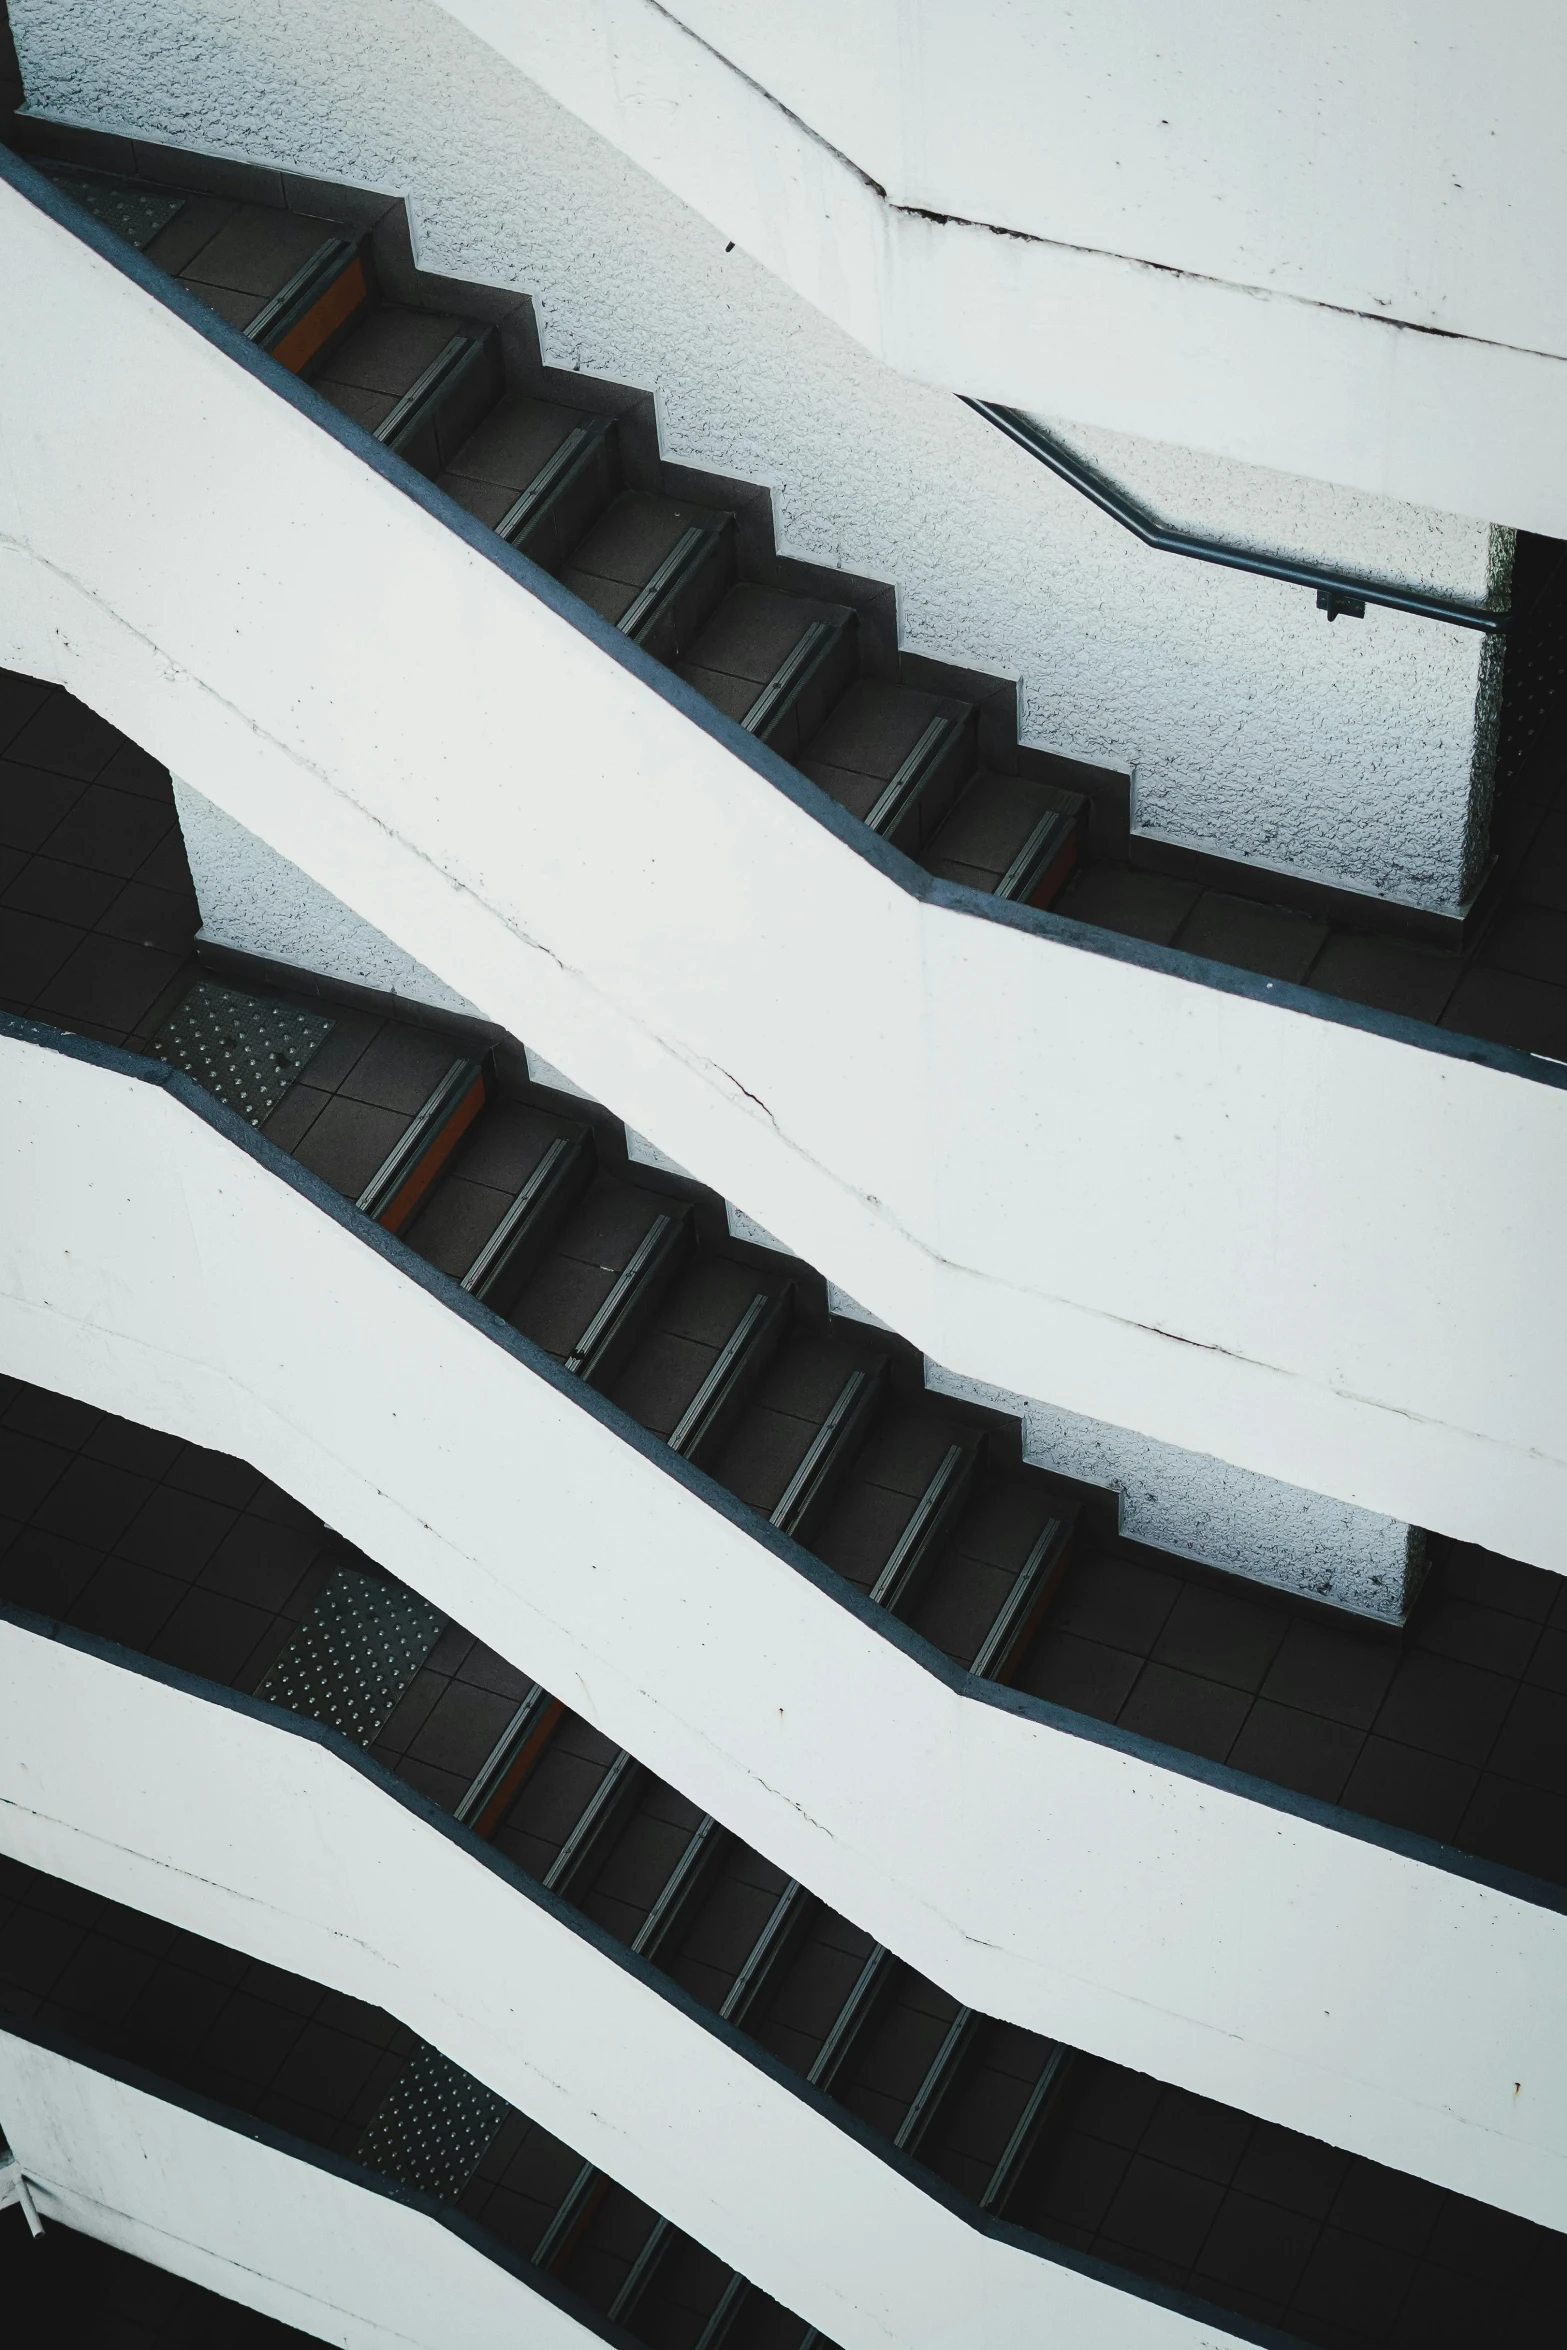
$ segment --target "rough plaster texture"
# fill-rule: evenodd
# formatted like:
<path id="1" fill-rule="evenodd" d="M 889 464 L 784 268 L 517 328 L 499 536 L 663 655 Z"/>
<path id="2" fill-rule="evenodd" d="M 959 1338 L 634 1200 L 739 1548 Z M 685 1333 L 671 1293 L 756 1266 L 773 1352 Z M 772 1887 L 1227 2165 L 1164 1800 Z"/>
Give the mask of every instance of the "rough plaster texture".
<path id="1" fill-rule="evenodd" d="M 905 645 L 1019 681 L 1021 730 L 1028 743 L 1135 772 L 1137 820 L 1164 835 L 1435 909 L 1454 910 L 1472 890 L 1483 831 L 1490 661 L 1475 636 L 1381 611 L 1329 627 L 1303 591 L 1151 554 L 946 394 L 895 374 L 540 90 L 427 0 L 281 0 L 263 13 L 244 0 L 13 0 L 11 13 L 35 112 L 406 195 L 420 259 L 432 269 L 528 291 L 535 300 L 546 361 L 655 389 L 666 455 L 770 486 L 784 551 L 896 583 Z M 1328 553 L 1458 593 L 1475 593 L 1496 557 L 1486 526 L 1375 498 L 1149 448 L 1143 461 L 1176 497 L 1205 498 L 1217 466 L 1226 518 L 1263 546 L 1302 527 Z"/>
<path id="2" fill-rule="evenodd" d="M 1117 1490 L 1126 1534 L 1206 1563 L 1388 1621 L 1401 1623 L 1418 1584 L 1423 1537 L 1397 1521 L 983 1383 L 926 1363 L 927 1386 L 1014 1415 L 1023 1422 L 1025 1458 L 1078 1480 Z M 411 1002 L 470 1012 L 463 999 L 338 900 L 188 785 L 176 781 L 176 797 L 206 938 L 261 957 L 398 994 Z M 532 1080 L 583 1100 L 592 1097 L 566 1073 L 525 1047 Z M 682 1176 L 689 1172 L 629 1125 L 626 1146 L 632 1161 Z M 736 1237 L 773 1250 L 783 1246 L 740 1207 L 726 1202 L 728 1226 Z M 881 1328 L 888 1325 L 831 1282 L 827 1298 L 832 1312 Z"/>
<path id="3" fill-rule="evenodd" d="M 191 786 L 174 777 L 174 796 L 202 919 L 203 941 L 444 1011 L 477 1016 L 476 1007 L 337 898 Z"/>
<path id="4" fill-rule="evenodd" d="M 926 1359 L 927 1388 L 1014 1415 L 1022 1421 L 1024 1459 L 1067 1476 L 1117 1491 L 1121 1529 L 1129 1538 L 1388 1623 L 1402 1624 L 1419 1588 L 1425 1565 L 1424 1536 L 1407 1525 L 1070 1412 L 946 1370 Z"/>

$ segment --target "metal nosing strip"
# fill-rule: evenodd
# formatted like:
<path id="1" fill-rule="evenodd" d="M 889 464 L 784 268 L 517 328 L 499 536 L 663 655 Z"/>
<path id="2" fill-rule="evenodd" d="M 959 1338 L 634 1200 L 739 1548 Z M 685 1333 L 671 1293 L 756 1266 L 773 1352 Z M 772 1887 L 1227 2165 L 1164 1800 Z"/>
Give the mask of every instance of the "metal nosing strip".
<path id="1" fill-rule="evenodd" d="M 481 1063 L 461 1058 L 453 1061 L 356 1201 L 361 1212 L 378 1217 L 394 1203 L 428 1149 L 478 1081 L 483 1080 Z"/>
<path id="2" fill-rule="evenodd" d="M 635 641 L 651 622 L 661 601 L 687 571 L 693 568 L 710 541 L 717 538 L 718 529 L 689 526 L 662 560 L 644 586 L 636 593 L 617 624 L 620 631 Z"/>
<path id="3" fill-rule="evenodd" d="M 481 1812 L 494 1786 L 499 1784 L 514 1755 L 544 1709 L 553 1700 L 541 1684 L 534 1683 L 517 1707 L 507 1725 L 458 1804 L 453 1815 L 458 1823 L 464 1824 Z"/>
<path id="4" fill-rule="evenodd" d="M 994 894 L 998 899 L 1010 900 L 1020 893 L 1033 876 L 1035 866 L 1042 861 L 1055 830 L 1063 826 L 1070 832 L 1071 820 L 1060 811 L 1051 810 L 1041 817 L 996 886 Z"/>
<path id="5" fill-rule="evenodd" d="M 322 244 L 273 297 L 268 300 L 243 331 L 246 339 L 260 345 L 308 288 L 313 291 L 319 278 L 324 286 L 352 256 L 355 247 L 346 240 L 333 238 Z"/>
<path id="6" fill-rule="evenodd" d="M 758 1980 L 763 1978 L 778 1946 L 795 1922 L 809 1898 L 800 1881 L 791 1879 L 779 1895 L 773 1909 L 742 1964 L 719 2010 L 722 2020 L 743 2023 Z"/>
<path id="7" fill-rule="evenodd" d="M 445 388 L 468 358 L 480 349 L 480 342 L 472 337 L 461 335 L 451 339 L 421 373 L 375 429 L 373 437 L 387 447 L 394 448 L 397 440 L 408 431 L 425 405 Z"/>
<path id="8" fill-rule="evenodd" d="M 635 1954 L 654 1957 L 672 1919 L 676 1916 L 690 1889 L 725 1832 L 712 1815 L 704 1815 L 692 1832 L 691 1837 L 633 1939 L 631 1947 Z"/>
<path id="9" fill-rule="evenodd" d="M 959 2008 L 893 2139 L 898 2150 L 915 2154 L 946 2093 L 950 2088 L 985 2018 L 969 2007 Z"/>
<path id="10" fill-rule="evenodd" d="M 865 820 L 870 831 L 881 833 L 888 829 L 922 785 L 949 740 L 961 730 L 961 721 L 939 714 L 931 720 L 874 803 Z"/>
<path id="11" fill-rule="evenodd" d="M 655 2222 L 607 2312 L 608 2323 L 626 2324 L 652 2282 L 657 2269 L 675 2239 L 676 2231 L 668 2218 L 658 2217 Z"/>
<path id="12" fill-rule="evenodd" d="M 497 535 L 509 542 L 531 522 L 536 512 L 606 437 L 609 420 L 600 418 L 574 427 L 495 526 Z"/>
<path id="13" fill-rule="evenodd" d="M 536 1205 L 553 1174 L 572 1147 L 571 1137 L 556 1135 L 465 1274 L 460 1285 L 467 1292 L 482 1299 L 486 1288 L 494 1278 L 519 1231 Z"/>
<path id="14" fill-rule="evenodd" d="M 563 1365 L 565 1370 L 571 1376 L 586 1376 L 594 1355 L 598 1351 L 666 1236 L 675 1229 L 675 1219 L 666 1213 L 659 1213 Z"/>
<path id="15" fill-rule="evenodd" d="M 682 1457 L 702 1432 L 703 1424 L 726 1387 L 771 1301 L 769 1293 L 758 1293 L 751 1301 L 668 1440 L 670 1449 Z"/>
<path id="16" fill-rule="evenodd" d="M 1025 1560 L 974 1657 L 970 1670 L 978 1678 L 988 1678 L 998 1660 L 1004 1661 L 1009 1646 L 1039 1587 L 1065 1530 L 1060 1520 L 1050 1519 L 1045 1526 Z"/>
<path id="17" fill-rule="evenodd" d="M 893 1962 L 891 1951 L 879 1944 L 868 1955 L 860 1973 L 806 2075 L 811 2085 L 829 2092 L 840 2069 L 852 2053 L 854 2040 L 865 2024 L 890 1975 Z"/>
<path id="18" fill-rule="evenodd" d="M 1001 2210 L 1048 2116 L 1049 2105 L 1066 2069 L 1071 2052 L 1058 2043 L 1053 2045 L 1004 2149 L 979 2200 L 980 2211 Z"/>
<path id="19" fill-rule="evenodd" d="M 562 2256 L 576 2232 L 590 2216 L 588 2209 L 603 2176 L 591 2162 L 585 2162 L 577 2174 L 556 2212 L 541 2235 L 532 2257 L 534 2266 L 546 2271 Z"/>
<path id="20" fill-rule="evenodd" d="M 820 654 L 824 654 L 837 632 L 831 623 L 818 620 L 810 623 L 772 678 L 761 690 L 740 723 L 747 732 L 758 734 L 782 710 L 790 693 L 801 687 Z"/>
<path id="21" fill-rule="evenodd" d="M 695 2345 L 693 2350 L 721 2350 L 739 2314 L 742 2302 L 750 2289 L 748 2281 L 736 2271 L 731 2277 Z"/>
<path id="22" fill-rule="evenodd" d="M 973 1447 L 954 1444 L 948 1449 L 870 1591 L 871 1603 L 892 1610 L 899 1604 L 909 1574 L 917 1565 L 929 1538 L 960 1481 L 966 1483 L 965 1470 L 970 1474 L 977 1456 Z"/>
<path id="23" fill-rule="evenodd" d="M 582 1866 L 618 1801 L 626 1794 L 641 1768 L 627 1751 L 621 1749 L 605 1773 L 542 1880 L 546 1890 L 565 1892 L 578 1868 Z"/>
<path id="24" fill-rule="evenodd" d="M 852 1372 L 797 1468 L 769 1521 L 780 1531 L 789 1531 L 812 1496 L 812 1491 L 853 1408 L 868 1383 L 868 1374 L 862 1370 Z"/>

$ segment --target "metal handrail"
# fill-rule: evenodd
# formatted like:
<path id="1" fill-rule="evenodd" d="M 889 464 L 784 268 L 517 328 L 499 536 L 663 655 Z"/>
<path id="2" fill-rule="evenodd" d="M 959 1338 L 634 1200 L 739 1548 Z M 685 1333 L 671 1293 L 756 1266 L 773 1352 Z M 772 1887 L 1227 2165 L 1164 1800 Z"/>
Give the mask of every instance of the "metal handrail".
<path id="1" fill-rule="evenodd" d="M 1367 602 L 1485 633 L 1505 633 L 1513 613 L 1398 587 L 1388 583 L 1261 555 L 1166 526 L 1092 466 L 1019 411 L 958 395 L 968 407 L 1057 474 L 1150 548 L 1316 590 L 1317 607 L 1332 621 L 1340 616 L 1363 617 Z"/>

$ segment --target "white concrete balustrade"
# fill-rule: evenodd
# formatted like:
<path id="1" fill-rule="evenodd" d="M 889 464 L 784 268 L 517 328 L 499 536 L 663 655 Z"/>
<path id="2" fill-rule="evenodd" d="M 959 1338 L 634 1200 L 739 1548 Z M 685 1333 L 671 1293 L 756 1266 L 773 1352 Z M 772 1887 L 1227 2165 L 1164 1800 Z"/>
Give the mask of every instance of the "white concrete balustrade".
<path id="1" fill-rule="evenodd" d="M 975 913 L 794 791 L 788 775 L 540 578 L 530 586 L 375 470 L 292 399 L 9 186 L 0 193 L 0 290 L 11 325 L 0 367 L 0 659 L 64 683 L 498 1024 L 528 1043 L 953 1373 L 1550 1567 L 1567 1565 L 1567 1364 L 1558 1341 L 1567 1301 L 1560 1233 L 1567 1098 L 1547 1064 L 1425 1047 L 1353 1014 L 1042 917 Z"/>
<path id="2" fill-rule="evenodd" d="M 245 1458 L 828 1901 L 969 2005 L 1558 2227 L 1567 2224 L 1567 2032 L 1558 1995 L 1566 1923 L 1553 1911 L 1400 1850 L 1392 1832 L 1354 1833 L 1088 1724 L 1060 1726 L 1031 1700 L 981 1697 L 815 1579 L 795 1553 L 614 1411 L 505 1346 L 403 1253 L 216 1109 L 112 1065 L 113 1056 L 0 1040 L 0 1366 L 24 1378 Z M 64 1761 L 31 1721 L 20 1738 L 40 1742 L 39 1790 Z"/>
<path id="3" fill-rule="evenodd" d="M 1086 2308 L 1097 2340 L 1155 2343 L 1199 2338 L 1113 2309 L 1122 2297 L 971 2226 L 766 2071 L 391 1796 L 329 1746 L 274 1719 L 210 1700 L 0 1621 L 0 1680 L 11 1694 L 0 1718 L 0 1848 L 29 1865 L 388 2011 L 849 2350 L 940 2350 L 972 2327 L 988 2342 L 1025 2344 Z"/>

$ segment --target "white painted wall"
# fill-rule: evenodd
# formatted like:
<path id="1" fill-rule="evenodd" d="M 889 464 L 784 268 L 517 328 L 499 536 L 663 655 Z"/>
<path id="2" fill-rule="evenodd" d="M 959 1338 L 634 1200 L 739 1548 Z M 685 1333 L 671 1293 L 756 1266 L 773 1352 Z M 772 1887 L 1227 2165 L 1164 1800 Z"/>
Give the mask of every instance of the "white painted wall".
<path id="1" fill-rule="evenodd" d="M 11 2033 L 0 2031 L 0 2124 L 20 2161 L 44 2224 L 69 2226 L 345 2350 L 450 2350 L 456 2340 L 477 2350 L 581 2350 L 602 2338 L 422 2212 Z"/>
<path id="2" fill-rule="evenodd" d="M 1562 1195 L 1567 1093 L 1481 1063 L 1425 1050 L 1234 989 L 1154 967 L 1133 948 L 1042 918 L 1015 926 L 934 902 L 917 873 L 861 854 L 677 706 L 659 672 L 594 640 L 8 187 L 0 198 L 0 291 L 12 329 L 0 358 L 0 660 L 69 687 L 452 987 L 949 1369 L 1267 1476 L 1550 1566 L 1567 1565 Z M 116 351 L 115 402 L 100 396 L 103 349 Z"/>
<path id="3" fill-rule="evenodd" d="M 0 1845 L 17 1860 L 387 2010 L 847 2349 L 942 2350 L 971 2330 L 990 2343 L 1031 2343 L 1081 2310 L 1083 2282 L 978 2231 L 552 1915 L 522 1896 L 319 1743 L 0 1622 L 0 1677 L 13 1694 L 0 1718 Z"/>
<path id="4" fill-rule="evenodd" d="M 1551 1136 L 1564 1105 L 1516 1080 L 1098 956 L 912 900 L 556 616 L 28 207 L 14 204 L 7 258 L 33 330 L 11 384 L 15 496 L 7 659 L 65 680 L 510 1032 L 522 1035 L 948 1366 L 1312 1489 L 1551 1560 L 1561 1520 L 1548 1506 L 1562 1421 L 1549 1285 L 1513 1268 L 1551 1262 Z M 90 356 L 110 319 L 122 350 L 119 445 L 91 391 Z M 147 439 L 180 453 L 181 495 L 139 470 Z M 870 989 L 880 1028 L 836 1016 Z M 535 729 L 521 772 L 515 714 L 521 696 Z M 586 700 L 599 724 L 584 746 L 572 714 Z M 239 633 L 221 615 L 238 598 L 250 619 Z M 80 437 L 59 429 L 74 400 Z"/>
<path id="5" fill-rule="evenodd" d="M 1558 1997 L 1567 1919 L 1457 1875 L 1038 1718 L 965 1696 L 815 1584 L 784 1552 L 673 1472 L 666 1450 L 533 1372 L 360 1237 L 159 1086 L 35 1045 L 0 1040 L 0 1368 L 242 1456 L 841 1910 L 971 2005 L 1560 2228 L 1567 2225 L 1567 2020 Z"/>
<path id="6" fill-rule="evenodd" d="M 1560 1232 L 1567 1092 L 1306 1011 L 1159 969 L 1090 930 L 957 912 L 859 852 L 668 699 L 660 673 L 596 642 L 9 188 L 0 197 L 0 289 L 12 328 L 0 362 L 0 659 L 67 686 L 514 1036 L 519 1036 L 950 1370 L 1542 1565 L 1567 1565 L 1565 1292 Z M 116 351 L 113 408 L 100 395 L 105 345 Z"/>
<path id="7" fill-rule="evenodd" d="M 1406 1524 L 1249 1474 L 1227 1464 L 988 1387 L 930 1364 L 926 1384 L 1012 1414 L 1022 1423 L 1025 1459 L 1118 1492 L 1123 1532 L 1201 1561 L 1393 1623 L 1404 1622 L 1425 1563 L 1423 1539 Z M 411 1004 L 471 1011 L 435 977 L 202 795 L 176 779 L 174 792 L 207 942 L 296 969 L 395 994 Z M 625 1140 L 631 1160 L 683 1177 L 687 1171 L 629 1126 Z M 530 1052 L 528 1069 L 535 1082 L 588 1098 L 569 1076 Z M 732 1232 L 765 1248 L 780 1244 L 733 1203 L 725 1202 Z M 887 1327 L 843 1291 L 828 1284 L 829 1310 Z"/>
<path id="8" fill-rule="evenodd" d="M 405 194 L 426 265 L 532 294 L 546 360 L 654 389 L 669 457 L 771 486 L 783 551 L 896 583 L 907 646 L 1017 681 L 1026 741 L 1136 774 L 1136 822 L 1157 835 L 1444 912 L 1466 901 L 1484 862 L 1494 661 L 1476 635 L 1384 612 L 1329 626 L 1304 591 L 1151 553 L 932 383 L 1212 448 L 1194 419 L 1152 421 L 1057 378 L 1003 369 L 975 304 L 1104 365 L 1117 383 L 1151 371 L 1117 346 L 1109 291 L 1085 293 L 1090 315 L 1067 322 L 1014 277 L 1035 247 L 983 233 L 952 260 L 961 326 L 876 222 L 871 261 L 910 312 L 964 357 L 957 376 L 894 337 L 879 359 L 846 333 L 838 273 L 855 279 L 854 221 L 865 190 L 817 191 L 819 155 L 773 152 L 774 111 L 723 68 L 721 92 L 666 73 L 668 44 L 684 70 L 706 55 L 646 0 L 462 7 L 511 63 L 426 0 L 73 0 L 19 0 L 13 11 L 32 107 L 46 113 Z M 1255 438 L 1203 460 L 1186 449 L 1093 441 L 1154 506 L 1265 549 L 1302 553 L 1474 599 L 1511 560 L 1486 521 L 1516 519 L 1504 502 L 1482 500 L 1476 521 L 1364 492 L 1402 485 L 1349 472 L 1331 489 Z M 752 175 L 760 263 L 724 246 L 747 234 L 689 172 Z M 764 240 L 787 235 L 801 203 L 825 316 Z M 1319 373 L 1290 341 L 1288 399 L 1323 408 Z M 1238 371 L 1217 326 L 1199 331 L 1205 367 L 1234 388 Z M 735 93 L 767 116 L 766 134 L 723 113 Z M 607 116 L 577 88 L 578 69 L 606 82 Z M 1512 439 L 1491 412 L 1486 445 Z M 1230 294 L 1248 320 L 1266 303 Z M 1419 336 L 1420 351 L 1467 348 Z"/>
<path id="9" fill-rule="evenodd" d="M 1329 1 L 1310 10 L 1226 0 L 1172 8 L 1126 0 L 1088 10 L 1025 0 L 813 0 L 766 12 L 739 0 L 445 1 L 453 14 L 865 344 L 924 380 L 1496 520 L 1561 532 L 1567 491 L 1558 433 L 1567 297 L 1552 228 L 1567 198 L 1560 123 L 1567 60 L 1550 0 L 1515 0 L 1481 13 L 1456 0 Z"/>

